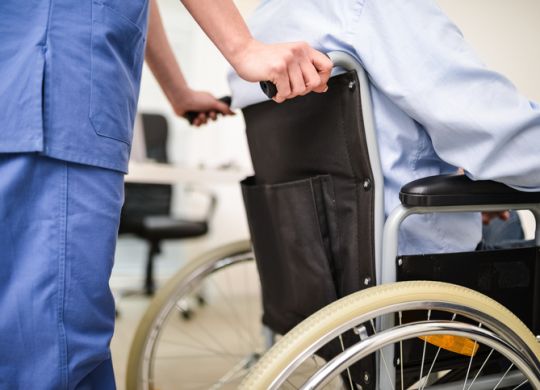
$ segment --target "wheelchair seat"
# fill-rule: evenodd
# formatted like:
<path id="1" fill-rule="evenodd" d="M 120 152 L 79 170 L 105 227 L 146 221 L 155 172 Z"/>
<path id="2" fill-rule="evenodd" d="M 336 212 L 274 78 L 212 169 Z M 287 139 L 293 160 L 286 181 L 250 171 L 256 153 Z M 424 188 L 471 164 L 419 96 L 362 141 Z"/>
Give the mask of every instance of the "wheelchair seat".
<path id="1" fill-rule="evenodd" d="M 464 175 L 441 175 L 428 177 L 416 180 L 405 185 L 400 192 L 400 199 L 402 204 L 407 207 L 425 207 L 448 206 L 477 205 L 518 204 L 540 203 L 540 192 L 525 192 L 516 190 L 501 183 L 490 181 L 474 181 Z"/>

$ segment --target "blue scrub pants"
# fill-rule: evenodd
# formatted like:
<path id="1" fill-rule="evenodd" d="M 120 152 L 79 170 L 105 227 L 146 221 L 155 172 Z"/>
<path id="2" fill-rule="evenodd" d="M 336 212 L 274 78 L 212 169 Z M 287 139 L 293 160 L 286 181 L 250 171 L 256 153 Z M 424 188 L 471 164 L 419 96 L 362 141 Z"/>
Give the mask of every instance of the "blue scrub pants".
<path id="1" fill-rule="evenodd" d="M 110 390 L 115 388 L 109 345 L 114 326 L 114 302 L 109 287 L 109 278 L 112 267 L 120 213 L 123 200 L 123 173 L 61 161 L 29 153 L 23 154 L 0 154 L 0 389 L 43 390 L 84 389 Z"/>

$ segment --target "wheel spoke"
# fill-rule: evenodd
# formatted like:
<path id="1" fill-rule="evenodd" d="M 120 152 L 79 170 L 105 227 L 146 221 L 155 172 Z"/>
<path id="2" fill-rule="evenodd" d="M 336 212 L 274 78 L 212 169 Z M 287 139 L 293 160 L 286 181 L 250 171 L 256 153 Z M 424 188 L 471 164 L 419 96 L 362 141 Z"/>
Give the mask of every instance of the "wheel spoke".
<path id="1" fill-rule="evenodd" d="M 477 379 L 492 355 L 494 351 L 492 348 L 490 352 L 484 361 L 482 365 L 471 383 L 467 389 L 468 390 L 472 389 L 471 388 L 474 384 Z"/>
<path id="2" fill-rule="evenodd" d="M 424 379 L 423 372 L 425 362 L 426 348 L 427 344 L 427 340 L 426 337 L 423 341 L 423 350 L 421 363 L 420 367 L 420 371 L 419 382 L 422 383 L 423 383 L 423 377 Z M 427 321 L 429 321 L 431 316 L 431 310 L 428 310 L 427 317 Z"/>
<path id="3" fill-rule="evenodd" d="M 353 382 L 349 367 L 348 369 L 347 367 L 347 374 L 349 382 L 351 389 L 353 389 Z M 342 335 L 340 335 L 339 338 L 341 346 L 342 352 L 346 351 L 344 345 Z"/>
<path id="4" fill-rule="evenodd" d="M 469 376 L 472 365 L 474 358 L 475 354 L 471 354 L 471 355 L 468 366 L 465 379 L 464 381 L 463 388 L 462 390 L 465 390 Z M 477 344 L 476 340 L 474 343 L 473 351 L 476 350 Z M 482 326 L 481 322 L 479 325 L 480 329 Z"/>
<path id="5" fill-rule="evenodd" d="M 512 362 L 509 367 L 505 372 L 499 381 L 495 386 L 493 390 L 496 390 L 498 387 L 502 382 L 508 374 L 510 370 L 514 367 L 514 364 Z"/>
<path id="6" fill-rule="evenodd" d="M 400 368 L 401 386 L 401 390 L 404 390 L 404 374 L 403 365 L 404 367 L 403 358 L 403 343 L 404 342 L 400 341 L 400 356 L 399 360 L 400 364 Z M 399 319 L 399 324 L 401 327 L 402 323 L 402 313 L 400 310 L 398 315 Z"/>
<path id="7" fill-rule="evenodd" d="M 520 384 L 512 389 L 513 390 L 519 389 L 519 388 L 528 383 L 528 380 L 526 380 L 524 381 Z"/>
<path id="8" fill-rule="evenodd" d="M 238 267 L 253 259 L 238 256 L 238 261 L 233 255 L 232 262 L 222 261 L 223 258 L 201 262 L 201 268 L 193 268 L 192 274 L 186 273 L 184 281 L 180 279 L 178 291 L 183 293 L 171 296 L 161 304 L 173 303 L 166 313 L 161 313 L 149 330 L 149 340 L 142 355 L 143 372 L 138 374 L 139 382 L 145 390 L 153 388 L 172 388 L 180 383 L 183 389 L 210 389 L 214 390 L 237 387 L 240 381 L 260 357 L 260 350 L 257 346 L 262 347 L 262 332 L 258 341 L 255 324 L 260 323 L 256 313 L 261 310 L 254 305 L 260 305 L 260 300 L 255 296 L 260 290 L 250 278 L 251 272 L 247 266 L 240 270 Z M 205 292 L 206 307 L 194 306 L 195 293 Z M 195 310 L 195 316 L 186 321 L 180 321 L 179 314 L 187 308 Z M 186 369 L 184 364 L 188 361 L 193 362 L 193 369 Z M 197 275 L 197 279 L 190 279 L 191 275 Z M 203 367 L 210 368 L 207 375 Z M 171 377 L 170 371 L 177 373 Z M 217 264 L 211 268 L 209 264 Z M 240 277 L 239 283 L 235 280 Z"/>
<path id="9" fill-rule="evenodd" d="M 395 378 L 392 378 L 392 377 L 388 368 L 388 365 L 384 356 L 384 351 L 382 350 L 381 349 L 380 353 L 386 373 L 392 388 L 392 390 L 395 390 L 395 386 L 393 384 L 395 380 Z M 371 319 L 370 322 L 373 330 L 373 334 L 377 334 L 377 333 L 373 319 Z"/>
<path id="10" fill-rule="evenodd" d="M 248 330 L 244 326 L 243 321 L 239 321 L 238 327 L 229 320 L 229 316 L 218 311 L 230 326 L 236 332 L 239 339 L 240 345 L 241 343 L 242 337 L 240 332 L 242 331 L 246 333 L 251 348 L 254 349 L 256 348 L 253 342 L 252 336 Z M 229 301 L 221 288 L 213 278 L 211 281 L 213 285 L 221 296 L 223 300 L 227 305 L 236 318 L 241 318 L 236 310 Z"/>

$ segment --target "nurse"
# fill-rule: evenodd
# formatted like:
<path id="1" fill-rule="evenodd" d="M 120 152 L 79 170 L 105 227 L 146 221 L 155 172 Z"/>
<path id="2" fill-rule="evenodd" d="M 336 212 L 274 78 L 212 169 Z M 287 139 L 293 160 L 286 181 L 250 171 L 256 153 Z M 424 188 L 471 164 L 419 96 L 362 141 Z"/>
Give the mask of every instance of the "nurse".
<path id="1" fill-rule="evenodd" d="M 123 197 L 123 176 L 127 168 L 142 65 L 145 49 L 148 62 L 178 116 L 189 110 L 230 114 L 229 109 L 209 95 L 191 90 L 183 78 L 166 40 L 155 0 L 35 0 L 31 1 L 1 0 L 0 5 L 0 211 L 0 389 L 115 389 L 109 346 L 114 324 L 114 305 L 108 285 Z M 326 57 L 302 43 L 265 45 L 252 38 L 231 0 L 183 0 L 185 5 L 241 77 L 250 81 L 273 80 L 278 86 L 277 102 L 311 91 L 324 92 L 331 66 Z M 203 124 L 208 116 L 202 113 L 195 124 Z"/>

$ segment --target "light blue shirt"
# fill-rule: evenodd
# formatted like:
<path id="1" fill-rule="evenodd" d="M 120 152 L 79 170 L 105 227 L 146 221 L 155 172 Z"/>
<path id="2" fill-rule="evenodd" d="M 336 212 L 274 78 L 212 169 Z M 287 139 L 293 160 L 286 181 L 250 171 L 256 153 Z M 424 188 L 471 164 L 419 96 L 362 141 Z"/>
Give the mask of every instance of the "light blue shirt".
<path id="1" fill-rule="evenodd" d="M 540 191 L 540 107 L 521 96 L 509 80 L 487 68 L 467 44 L 459 30 L 432 0 L 264 0 L 252 16 L 250 26 L 254 36 L 264 42 L 305 41 L 321 51 L 343 50 L 355 56 L 363 65 L 370 77 L 375 121 L 385 182 L 385 209 L 387 214 L 399 204 L 398 193 L 403 185 L 418 178 L 454 172 L 461 166 L 471 178 L 496 180 L 525 191 Z M 401 229 L 400 253 L 421 253 L 472 250 L 481 238 L 480 218 L 477 214 L 411 216 Z M 231 73 L 229 78 L 235 105 L 241 107 L 263 101 L 265 97 L 256 84 L 246 83 Z"/>
<path id="2" fill-rule="evenodd" d="M 127 169 L 145 46 L 148 14 L 148 0 L 34 0 L 30 1 L 12 0 L 0 0 L 0 133 L 0 153 L 33 152 L 68 161 L 122 171 Z"/>

